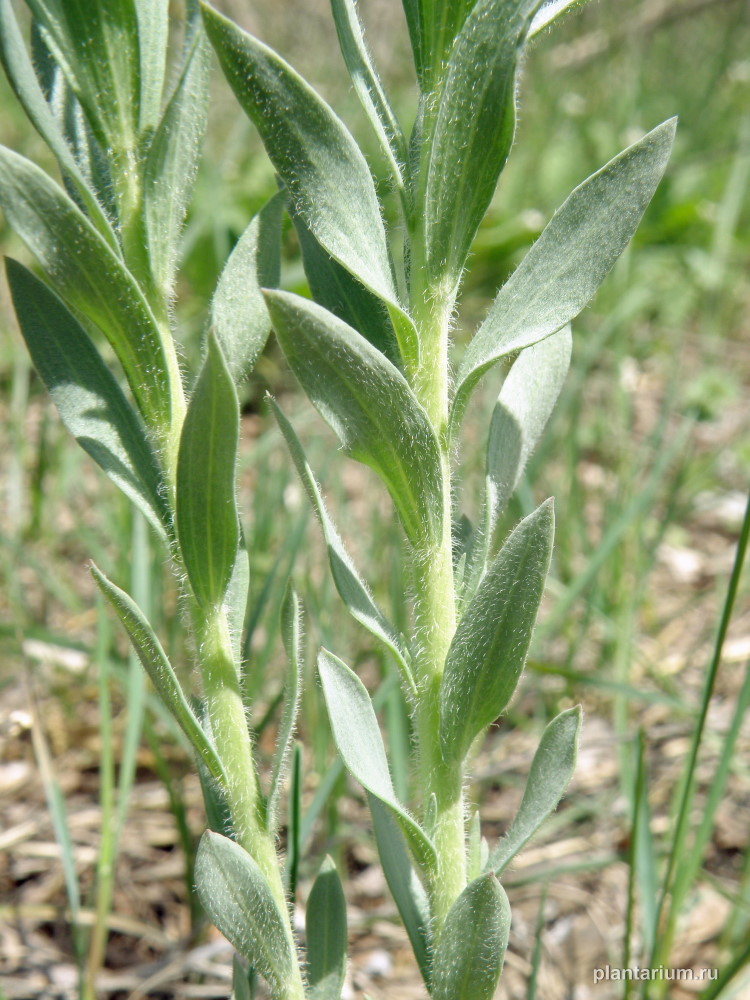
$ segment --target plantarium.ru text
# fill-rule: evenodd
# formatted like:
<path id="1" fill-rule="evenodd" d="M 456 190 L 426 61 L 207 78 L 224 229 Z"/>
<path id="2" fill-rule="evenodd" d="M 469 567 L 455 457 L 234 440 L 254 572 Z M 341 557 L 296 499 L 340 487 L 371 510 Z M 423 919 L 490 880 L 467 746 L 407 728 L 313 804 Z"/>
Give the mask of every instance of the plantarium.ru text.
<path id="1" fill-rule="evenodd" d="M 349 456 L 373 469 L 388 492 L 401 528 L 410 616 L 400 628 L 381 610 L 334 523 L 294 427 L 273 399 L 269 402 L 325 539 L 333 581 L 347 609 L 386 651 L 397 669 L 413 728 L 416 803 L 397 794 L 371 696 L 338 649 L 321 649 L 316 663 L 336 747 L 350 773 L 366 791 L 380 860 L 427 990 L 437 1000 L 492 1000 L 501 974 L 511 920 L 502 873 L 560 801 L 575 766 L 581 711 L 565 710 L 547 725 L 535 754 L 520 807 L 502 839 L 490 849 L 465 799 L 473 752 L 512 699 L 527 656 L 553 550 L 554 503 L 547 498 L 501 540 L 498 522 L 548 421 L 569 367 L 573 322 L 626 248 L 666 168 L 676 123 L 661 123 L 574 189 L 496 297 L 452 371 L 451 336 L 469 253 L 514 141 L 518 76 L 526 46 L 573 4 L 567 0 L 403 0 L 418 90 L 414 123 L 404 130 L 376 73 L 353 0 L 332 0 L 333 21 L 346 67 L 374 131 L 391 190 L 379 193 L 364 154 L 337 114 L 282 57 L 207 5 L 189 3 L 173 82 L 168 84 L 168 3 L 31 0 L 32 47 L 26 47 L 10 0 L 0 0 L 0 56 L 21 105 L 57 159 L 64 184 L 9 149 L 0 148 L 0 206 L 41 267 L 41 279 L 15 260 L 6 265 L 15 308 L 29 352 L 69 431 L 140 510 L 170 557 L 193 644 L 198 699 L 192 696 L 135 599 L 94 566 L 94 579 L 126 630 L 143 667 L 195 753 L 212 828 L 202 838 L 194 867 L 197 890 L 206 913 L 250 965 L 235 961 L 234 996 L 250 996 L 255 973 L 265 980 L 273 1000 L 340 1000 L 347 964 L 346 905 L 336 866 L 327 858 L 308 896 L 304 958 L 292 922 L 294 866 L 277 854 L 281 793 L 293 744 L 303 671 L 300 601 L 290 586 L 280 617 L 289 666 L 270 780 L 261 782 L 244 704 L 249 556 L 236 503 L 240 411 L 237 392 L 274 329 L 288 365 Z M 172 296 L 181 232 L 196 171 L 205 121 L 210 47 L 265 146 L 282 188 L 253 220 L 227 260 L 211 304 L 199 371 L 187 372 L 178 357 Z M 465 411 L 482 376 L 503 361 L 510 365 L 489 421 L 483 494 L 476 524 L 462 514 L 462 481 L 456 469 Z M 294 224 L 312 299 L 279 289 L 281 218 L 285 209 Z M 82 996 L 94 997 L 95 961 L 82 976 Z"/>

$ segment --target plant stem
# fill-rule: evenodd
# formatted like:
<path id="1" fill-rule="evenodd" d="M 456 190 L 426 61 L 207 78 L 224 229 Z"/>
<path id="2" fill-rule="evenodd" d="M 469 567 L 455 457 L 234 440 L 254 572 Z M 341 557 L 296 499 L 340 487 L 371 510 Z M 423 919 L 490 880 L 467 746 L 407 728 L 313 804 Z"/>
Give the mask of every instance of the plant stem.
<path id="1" fill-rule="evenodd" d="M 412 553 L 412 580 L 414 595 L 414 626 L 417 643 L 416 672 L 419 691 L 415 716 L 420 761 L 421 783 L 427 803 L 434 797 L 436 806 L 435 825 L 432 833 L 438 860 L 437 870 L 431 874 L 429 889 L 436 930 L 441 927 L 450 908 L 467 884 L 466 846 L 462 767 L 443 760 L 439 736 L 439 694 L 446 658 L 456 626 L 456 608 L 453 570 L 451 472 L 447 441 L 448 397 L 448 337 L 451 309 L 447 299 L 418 287 L 423 272 L 420 267 L 414 275 L 412 310 L 420 332 L 421 359 L 412 388 L 427 412 L 440 443 L 442 472 L 443 524 L 442 536 L 438 545 L 425 551 Z"/>
<path id="2" fill-rule="evenodd" d="M 292 955 L 296 955 L 296 946 L 288 914 L 288 905 L 283 885 L 273 836 L 266 829 L 254 761 L 252 743 L 247 723 L 241 688 L 241 680 L 233 658 L 230 633 L 225 613 L 220 608 L 211 612 L 195 607 L 194 617 L 204 689 L 214 742 L 219 747 L 226 775 L 225 791 L 237 842 L 250 854 L 261 870 L 282 915 Z M 304 989 L 299 964 L 295 960 L 292 977 L 274 1000 L 304 1000 Z"/>

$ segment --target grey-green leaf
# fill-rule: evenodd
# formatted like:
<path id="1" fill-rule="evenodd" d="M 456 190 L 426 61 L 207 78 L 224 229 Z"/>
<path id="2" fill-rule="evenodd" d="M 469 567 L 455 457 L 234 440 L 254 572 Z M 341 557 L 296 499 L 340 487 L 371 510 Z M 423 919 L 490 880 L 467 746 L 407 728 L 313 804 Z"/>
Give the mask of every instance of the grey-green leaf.
<path id="1" fill-rule="evenodd" d="M 580 706 L 562 712 L 547 725 L 534 756 L 520 807 L 509 828 L 490 856 L 488 866 L 499 876 L 506 866 L 536 832 L 547 817 L 559 803 L 575 770 L 582 715 Z"/>
<path id="2" fill-rule="evenodd" d="M 293 587 L 288 585 L 281 611 L 281 632 L 287 658 L 287 667 L 281 720 L 278 727 L 277 744 L 273 759 L 266 816 L 268 832 L 275 834 L 278 820 L 278 808 L 283 782 L 292 748 L 301 692 L 304 658 L 300 601 Z"/>
<path id="3" fill-rule="evenodd" d="M 408 537 L 414 546 L 424 550 L 441 537 L 443 507 L 439 447 L 429 419 L 402 374 L 362 336 L 328 311 L 306 299 L 284 292 L 266 293 L 266 299 L 276 332 L 289 364 L 313 403 L 337 434 L 349 454 L 373 468 L 388 487 Z"/>
<path id="4" fill-rule="evenodd" d="M 522 671 L 530 642 L 550 563 L 554 531 L 553 501 L 546 501 L 515 528 L 485 575 L 459 624 L 448 652 L 440 693 L 440 737 L 443 756 L 450 761 L 464 758 L 476 736 L 499 716 L 510 700 Z"/>
<path id="5" fill-rule="evenodd" d="M 430 285 L 455 288 L 460 278 L 473 238 L 490 202 L 513 140 L 515 125 L 515 85 L 517 61 L 532 17 L 542 0 L 478 0 L 467 17 L 452 49 L 439 98 L 425 170 L 424 195 L 422 206 L 426 265 Z"/>
<path id="6" fill-rule="evenodd" d="M 322 247 L 299 215 L 292 214 L 292 218 L 299 241 L 305 273 L 314 300 L 356 330 L 395 365 L 400 368 L 401 364 L 398 344 L 388 310 L 384 302 L 371 292 Z"/>
<path id="7" fill-rule="evenodd" d="M 562 330 L 520 353 L 507 376 L 492 414 L 487 451 L 487 500 L 491 532 L 497 517 L 513 494 L 530 455 L 538 443 L 556 402 L 569 367 L 572 345 L 571 327 L 565 326 Z"/>
<path id="8" fill-rule="evenodd" d="M 283 918 L 260 869 L 252 857 L 237 843 L 217 833 L 206 831 L 201 838 L 195 861 L 195 882 L 202 905 L 216 927 L 268 982 L 274 996 L 282 995 L 293 973 L 293 957 Z"/>
<path id="9" fill-rule="evenodd" d="M 190 707 L 177 677 L 155 633 L 139 607 L 130 596 L 110 581 L 93 563 L 91 570 L 96 583 L 123 623 L 139 660 L 165 705 L 170 711 L 211 775 L 220 781 L 224 779 L 223 766 L 213 743 Z"/>
<path id="10" fill-rule="evenodd" d="M 58 294 L 105 334 L 118 356 L 134 396 L 145 418 L 168 426 L 172 406 L 167 363 L 156 322 L 135 280 L 101 235 L 61 188 L 34 164 L 4 147 L 0 147 L 0 203 L 10 224 L 39 260 Z"/>
<path id="11" fill-rule="evenodd" d="M 501 974 L 510 929 L 511 915 L 507 896 L 492 872 L 472 881 L 454 903 L 448 914 L 436 944 L 433 973 L 432 1000 L 492 1000 Z"/>
<path id="12" fill-rule="evenodd" d="M 171 533 L 171 521 L 161 472 L 143 424 L 85 331 L 61 301 L 49 288 L 22 265 L 11 259 L 6 259 L 8 280 L 19 324 L 33 362 L 53 400 L 68 431 L 126 495 L 138 505 L 154 528 L 163 536 Z"/>
<path id="13" fill-rule="evenodd" d="M 340 879 L 332 859 L 328 856 L 324 862 L 310 892 L 306 908 L 306 932 L 308 989 L 306 993 L 307 1000 L 340 1000 L 345 977 L 347 953 L 347 934 L 346 903 Z"/>
<path id="14" fill-rule="evenodd" d="M 408 662 L 408 655 L 397 633 L 378 607 L 350 557 L 326 507 L 320 488 L 308 463 L 300 442 L 292 426 L 272 398 L 270 403 L 308 497 L 320 522 L 326 545 L 333 579 L 340 596 L 354 618 L 388 647 L 394 656 L 409 690 L 416 694 L 414 681 Z"/>
<path id="15" fill-rule="evenodd" d="M 395 186 L 408 206 L 410 180 L 408 176 L 409 158 L 405 138 L 380 82 L 367 49 L 362 28 L 353 0 L 332 0 L 332 10 L 340 46 L 348 72 L 361 103 L 373 127 L 389 165 Z"/>
<path id="16" fill-rule="evenodd" d="M 459 420 L 469 395 L 483 373 L 502 357 L 536 343 L 565 326 L 585 307 L 630 240 L 664 172 L 673 142 L 676 120 L 670 119 L 625 150 L 576 188 L 557 212 L 511 277 L 499 292 L 484 321 L 467 349 L 459 369 L 453 411 L 453 424 Z"/>
<path id="17" fill-rule="evenodd" d="M 281 221 L 284 203 L 283 196 L 280 192 L 271 198 L 250 223 L 230 254 L 219 279 L 211 305 L 211 326 L 221 346 L 229 370 L 236 383 L 242 382 L 253 368 L 265 345 L 271 330 L 271 322 L 260 287 L 276 287 L 279 280 L 281 241 Z"/>
<path id="18" fill-rule="evenodd" d="M 434 846 L 421 828 L 400 803 L 393 787 L 381 734 L 369 694 L 360 680 L 342 661 L 323 648 L 318 656 L 318 667 L 335 742 L 343 761 L 354 778 L 369 792 L 390 809 L 400 826 L 419 865 L 432 870 L 436 863 Z"/>
<path id="19" fill-rule="evenodd" d="M 0 0 L 0 57 L 11 85 L 30 120 L 55 155 L 63 172 L 72 182 L 93 223 L 114 251 L 119 253 L 118 244 L 110 222 L 86 180 L 47 102 L 26 49 L 14 12 L 12 0 Z"/>
<path id="20" fill-rule="evenodd" d="M 210 50 L 203 31 L 196 33 L 179 81 L 150 144 L 143 172 L 144 211 L 151 269 L 156 284 L 165 298 L 170 296 L 178 255 L 180 237 L 195 179 L 206 122 Z"/>
<path id="21" fill-rule="evenodd" d="M 353 137 L 331 109 L 288 64 L 262 43 L 204 4 L 204 23 L 223 70 L 242 107 L 257 126 L 270 157 L 290 193 L 295 208 L 326 250 L 383 299 L 397 303 L 379 204 L 370 170 Z"/>
<path id="22" fill-rule="evenodd" d="M 582 6 L 588 0 L 546 0 L 534 17 L 528 34 L 529 40 L 556 20 L 565 13 L 576 7 Z"/>
<path id="23" fill-rule="evenodd" d="M 161 112 L 161 104 L 165 75 L 169 28 L 169 4 L 163 0 L 134 0 L 137 20 L 140 64 L 140 129 L 142 133 L 156 128 Z"/>
<path id="24" fill-rule="evenodd" d="M 179 541 L 191 587 L 198 601 L 205 606 L 220 604 L 224 598 L 235 563 L 239 544 L 239 528 L 235 497 L 235 473 L 239 433 L 239 406 L 234 384 L 215 338 L 210 336 L 205 361 L 191 398 L 183 427 L 179 448 L 177 478 L 176 519 Z"/>
<path id="25" fill-rule="evenodd" d="M 369 794 L 368 798 L 378 853 L 383 872 L 409 938 L 415 958 L 428 990 L 431 982 L 431 919 L 429 899 L 411 863 L 403 833 L 391 812 L 376 796 Z"/>
<path id="26" fill-rule="evenodd" d="M 110 145 L 121 152 L 134 147 L 139 127 L 140 83 L 140 62 L 137 14 L 134 0 L 28 0 L 29 6 L 42 27 L 47 44 L 64 72 L 102 146 Z"/>

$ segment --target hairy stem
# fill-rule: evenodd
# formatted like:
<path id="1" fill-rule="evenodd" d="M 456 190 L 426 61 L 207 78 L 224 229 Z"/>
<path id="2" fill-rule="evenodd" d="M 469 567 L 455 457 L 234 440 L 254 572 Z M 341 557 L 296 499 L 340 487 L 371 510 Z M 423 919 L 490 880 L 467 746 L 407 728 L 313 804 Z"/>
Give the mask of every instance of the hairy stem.
<path id="1" fill-rule="evenodd" d="M 292 955 L 296 955 L 296 947 L 289 917 L 289 912 L 273 836 L 267 831 L 264 819 L 251 739 L 247 723 L 241 688 L 241 679 L 233 659 L 230 634 L 226 616 L 222 610 L 206 613 L 196 607 L 194 617 L 205 696 L 214 740 L 220 752 L 226 775 L 225 791 L 237 841 L 253 858 L 261 870 L 282 915 Z M 295 961 L 291 979 L 273 1000 L 304 1000 L 304 989 L 299 964 Z"/>

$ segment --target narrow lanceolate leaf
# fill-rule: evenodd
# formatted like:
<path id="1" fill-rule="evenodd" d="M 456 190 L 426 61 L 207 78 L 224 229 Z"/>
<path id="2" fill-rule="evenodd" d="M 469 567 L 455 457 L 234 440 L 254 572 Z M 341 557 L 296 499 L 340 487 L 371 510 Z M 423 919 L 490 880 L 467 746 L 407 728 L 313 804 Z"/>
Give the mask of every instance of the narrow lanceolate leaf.
<path id="1" fill-rule="evenodd" d="M 237 554 L 225 595 L 224 600 L 224 606 L 231 635 L 233 655 L 238 674 L 241 672 L 243 657 L 243 632 L 246 618 L 250 578 L 249 558 L 244 537 L 240 529 Z"/>
<path id="2" fill-rule="evenodd" d="M 413 855 L 421 867 L 433 869 L 436 863 L 434 846 L 421 828 L 400 803 L 393 787 L 381 734 L 368 692 L 357 676 L 338 658 L 323 648 L 318 656 L 318 667 L 335 742 L 343 761 L 355 779 L 368 791 L 390 809 L 402 829 Z"/>
<path id="3" fill-rule="evenodd" d="M 320 488 L 310 467 L 299 440 L 292 426 L 272 398 L 271 405 L 305 490 L 322 527 L 334 583 L 343 601 L 354 618 L 388 647 L 396 659 L 408 689 L 413 695 L 417 692 L 408 661 L 408 655 L 397 633 L 378 607 L 350 557 L 326 507 Z"/>
<path id="4" fill-rule="evenodd" d="M 290 193 L 295 209 L 328 252 L 384 299 L 397 305 L 383 222 L 372 176 L 355 140 L 334 112 L 288 64 L 269 48 L 208 7 L 203 5 L 204 23 L 223 70 L 242 107 L 258 127 L 268 154 Z"/>
<path id="5" fill-rule="evenodd" d="M 283 996 L 293 971 L 293 958 L 282 916 L 260 869 L 252 857 L 234 841 L 211 831 L 206 831 L 201 838 L 195 861 L 195 882 L 202 905 L 216 927 L 268 982 L 274 996 Z"/>
<path id="6" fill-rule="evenodd" d="M 165 357 L 155 320 L 134 279 L 100 234 L 60 187 L 34 164 L 10 150 L 0 147 L 0 203 L 10 224 L 39 260 L 58 294 L 105 334 L 117 354 L 140 410 L 147 419 L 167 426 L 173 404 Z"/>
<path id="7" fill-rule="evenodd" d="M 6 259 L 7 275 L 19 324 L 33 362 L 70 433 L 116 484 L 143 512 L 155 529 L 162 535 L 171 533 L 171 521 L 161 472 L 143 424 L 85 331 L 57 296 L 25 267 L 13 260 Z"/>
<path id="8" fill-rule="evenodd" d="M 160 117 L 163 88 L 164 88 L 169 28 L 169 4 L 152 0 L 134 0 L 137 20 L 140 64 L 139 68 L 140 86 L 140 119 L 139 123 L 141 132 L 147 132 L 155 129 Z"/>
<path id="9" fill-rule="evenodd" d="M 440 537 L 443 510 L 439 446 L 428 417 L 401 373 L 359 334 L 326 310 L 308 300 L 288 293 L 274 292 L 265 295 L 277 335 L 289 363 L 312 402 L 334 430 L 349 454 L 374 469 L 388 487 L 408 537 L 415 546 L 424 548 Z"/>
<path id="10" fill-rule="evenodd" d="M 152 276 L 165 296 L 169 295 L 178 258 L 178 248 L 183 223 L 193 188 L 206 122 L 210 49 L 203 32 L 197 32 L 176 90 L 171 98 L 150 144 L 143 172 L 144 209 Z"/>
<path id="11" fill-rule="evenodd" d="M 408 198 L 410 182 L 408 174 L 409 160 L 406 142 L 399 123 L 389 103 L 369 55 L 354 0 L 332 0 L 332 10 L 340 46 L 353 85 L 377 136 L 390 167 L 395 186 L 404 198 Z"/>
<path id="12" fill-rule="evenodd" d="M 230 254 L 219 279 L 211 305 L 211 327 L 220 344 L 229 370 L 236 383 L 243 381 L 252 369 L 264 347 L 271 330 L 271 322 L 260 287 L 276 287 L 279 281 L 283 195 L 279 193 L 270 199 L 250 223 Z"/>
<path id="13" fill-rule="evenodd" d="M 511 919 L 510 907 L 505 893 L 493 873 L 488 873 L 471 882 L 454 903 L 447 916 L 436 945 L 433 972 L 432 1000 L 492 1000 L 501 974 L 509 934 Z"/>
<path id="14" fill-rule="evenodd" d="M 30 120 L 55 155 L 62 170 L 74 185 L 76 192 L 95 226 L 107 241 L 112 249 L 119 253 L 117 240 L 108 218 L 90 187 L 65 138 L 47 102 L 24 43 L 14 12 L 12 0 L 0 0 L 0 58 L 12 87 Z"/>
<path id="15" fill-rule="evenodd" d="M 287 658 L 287 667 L 283 701 L 282 716 L 278 727 L 277 744 L 273 760 L 269 795 L 267 809 L 267 827 L 270 833 L 275 833 L 278 819 L 278 808 L 283 782 L 292 748 L 298 711 L 304 664 L 302 637 L 301 606 L 297 595 L 293 588 L 289 585 L 284 600 L 281 613 L 281 631 Z"/>
<path id="16" fill-rule="evenodd" d="M 215 338 L 210 337 L 205 361 L 190 401 L 180 440 L 177 475 L 176 519 L 179 541 L 190 583 L 197 600 L 203 605 L 219 605 L 224 598 L 235 563 L 239 542 L 239 529 L 235 498 L 235 472 L 239 433 L 239 408 L 235 387 Z"/>
<path id="17" fill-rule="evenodd" d="M 140 93 L 140 61 L 137 14 L 134 0 L 28 0 L 30 8 L 42 27 L 46 41 L 56 60 L 64 69 L 69 84 L 83 108 L 100 142 L 122 149 L 132 146 L 138 132 Z"/>
<path id="18" fill-rule="evenodd" d="M 387 307 L 383 301 L 371 292 L 323 248 L 301 218 L 289 207 L 300 245 L 305 273 L 314 300 L 356 330 L 395 365 L 401 367 L 400 352 Z"/>
<path id="19" fill-rule="evenodd" d="M 529 457 L 540 438 L 557 400 L 569 367 L 572 345 L 571 327 L 567 326 L 556 334 L 521 352 L 506 378 L 492 414 L 487 451 L 487 500 L 490 517 L 490 533 L 497 517 L 515 490 Z"/>
<path id="20" fill-rule="evenodd" d="M 576 188 L 557 212 L 511 277 L 498 294 L 485 320 L 470 344 L 459 369 L 453 411 L 453 424 L 459 420 L 469 395 L 483 373 L 502 357 L 542 340 L 568 323 L 585 307 L 632 237 L 665 169 L 674 137 L 675 123 L 674 118 L 662 124 L 616 157 Z"/>
<path id="21" fill-rule="evenodd" d="M 391 812 L 378 798 L 370 794 L 368 799 L 380 862 L 387 882 L 410 940 L 413 952 L 428 990 L 431 982 L 431 919 L 429 899 L 411 863 L 403 833 Z"/>
<path id="22" fill-rule="evenodd" d="M 583 5 L 588 0 L 546 0 L 534 17 L 528 34 L 529 40 L 556 20 L 565 13 L 575 8 Z"/>
<path id="23" fill-rule="evenodd" d="M 91 571 L 96 583 L 123 623 L 137 656 L 163 702 L 172 714 L 212 777 L 220 780 L 224 779 L 223 767 L 213 743 L 190 707 L 177 677 L 158 639 L 142 611 L 130 596 L 110 581 L 96 566 L 92 564 Z"/>
<path id="24" fill-rule="evenodd" d="M 440 738 L 444 758 L 460 761 L 468 751 L 474 738 L 500 715 L 512 696 L 524 665 L 550 562 L 554 530 L 553 501 L 547 500 L 515 528 L 489 569 L 462 618 L 449 649 L 440 692 Z"/>
<path id="25" fill-rule="evenodd" d="M 574 772 L 581 726 L 581 708 L 577 707 L 561 713 L 547 725 L 543 734 L 532 763 L 521 805 L 507 832 L 490 856 L 488 866 L 499 876 L 504 868 L 536 832 L 547 817 L 557 806 Z"/>
<path id="26" fill-rule="evenodd" d="M 469 14 L 453 47 L 440 94 L 432 135 L 429 158 L 425 165 L 424 197 L 422 206 L 426 264 L 430 285 L 445 284 L 453 288 L 460 278 L 472 240 L 491 200 L 511 146 L 515 127 L 515 82 L 518 57 L 532 16 L 542 0 L 478 0 Z"/>
<path id="27" fill-rule="evenodd" d="M 340 1000 L 345 976 L 348 940 L 347 936 L 346 903 L 340 879 L 332 859 L 327 856 L 311 889 L 306 908 L 306 933 L 308 1000 Z"/>
<path id="28" fill-rule="evenodd" d="M 421 20 L 428 70 L 426 84 L 433 90 L 438 87 L 443 78 L 450 53 L 456 39 L 459 35 L 469 13 L 476 4 L 476 0 L 450 0 L 450 2 L 434 2 L 434 0 L 420 0 Z"/>

